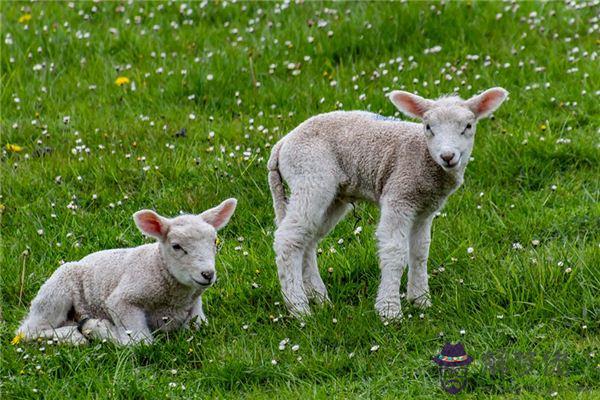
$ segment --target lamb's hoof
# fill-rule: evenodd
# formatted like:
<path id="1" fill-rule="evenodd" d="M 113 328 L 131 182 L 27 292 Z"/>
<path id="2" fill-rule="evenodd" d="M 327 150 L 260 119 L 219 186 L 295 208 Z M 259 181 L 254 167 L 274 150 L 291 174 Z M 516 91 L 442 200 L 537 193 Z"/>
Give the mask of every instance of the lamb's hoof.
<path id="1" fill-rule="evenodd" d="M 409 299 L 415 307 L 422 310 L 431 307 L 432 305 L 431 301 L 427 295 L 425 295 L 411 300 Z"/>
<path id="2" fill-rule="evenodd" d="M 87 345 L 89 342 L 87 338 L 82 335 L 74 335 L 70 338 L 70 342 L 69 343 L 76 346 L 80 346 Z"/>
<path id="3" fill-rule="evenodd" d="M 311 315 L 310 306 L 306 303 L 297 303 L 288 305 L 289 310 L 291 315 L 295 318 L 299 319 L 303 319 Z"/>
<path id="4" fill-rule="evenodd" d="M 197 318 L 191 323 L 190 328 L 193 330 L 198 331 L 202 329 L 203 327 L 208 326 L 208 320 L 205 318 Z"/>
<path id="5" fill-rule="evenodd" d="M 324 306 L 331 305 L 331 301 L 326 292 L 324 293 L 315 292 L 309 296 L 309 299 L 313 301 L 316 305 L 320 306 Z"/>
<path id="6" fill-rule="evenodd" d="M 112 332 L 108 325 L 110 323 L 105 320 L 101 319 L 92 319 L 94 318 L 86 320 L 82 325 L 81 328 L 82 335 L 89 340 L 97 339 L 112 338 Z"/>
<path id="7" fill-rule="evenodd" d="M 380 301 L 376 303 L 375 307 L 382 321 L 387 322 L 391 322 L 398 321 L 402 320 L 403 316 L 401 308 L 398 304 L 400 303 Z"/>

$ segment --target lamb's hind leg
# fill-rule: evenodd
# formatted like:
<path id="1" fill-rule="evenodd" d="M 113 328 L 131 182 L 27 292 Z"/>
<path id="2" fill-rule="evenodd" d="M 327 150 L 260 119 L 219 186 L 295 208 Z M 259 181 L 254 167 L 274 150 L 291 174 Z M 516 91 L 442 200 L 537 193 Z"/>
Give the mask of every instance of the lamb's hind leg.
<path id="1" fill-rule="evenodd" d="M 36 331 L 36 339 L 43 339 L 54 340 L 59 343 L 63 343 L 76 345 L 80 345 L 87 344 L 88 342 L 87 338 L 79 331 L 77 325 L 69 325 L 67 326 L 63 326 L 59 328 L 54 329 L 50 329 L 40 330 Z"/>
<path id="2" fill-rule="evenodd" d="M 309 243 L 313 241 L 320 229 L 327 207 L 334 201 L 336 184 L 326 177 L 305 177 L 306 181 L 298 184 L 293 187 L 285 217 L 281 222 L 275 234 L 274 248 L 276 253 L 276 261 L 283 295 L 288 308 L 293 315 L 298 316 L 310 314 L 308 299 L 303 282 L 303 268 L 304 254 Z"/>
<path id="3" fill-rule="evenodd" d="M 320 228 L 315 238 L 309 242 L 304 253 L 303 268 L 303 278 L 304 288 L 308 297 L 320 304 L 326 302 L 330 301 L 324 284 L 318 269 L 317 258 L 317 247 L 320 240 L 327 235 L 346 214 L 350 208 L 348 203 L 337 198 L 328 208 L 323 220 Z"/>
<path id="4" fill-rule="evenodd" d="M 50 339 L 55 339 L 60 342 L 68 342 L 78 344 L 85 343 L 85 338 L 77 331 L 76 326 L 64 326 L 69 324 L 68 315 L 73 306 L 73 298 L 74 294 L 72 286 L 72 277 L 69 270 L 70 264 L 65 264 L 55 271 L 55 273 L 43 284 L 33 301 L 29 312 L 27 316 L 22 322 L 16 333 L 22 335 L 26 341 L 34 340 L 39 338 Z"/>

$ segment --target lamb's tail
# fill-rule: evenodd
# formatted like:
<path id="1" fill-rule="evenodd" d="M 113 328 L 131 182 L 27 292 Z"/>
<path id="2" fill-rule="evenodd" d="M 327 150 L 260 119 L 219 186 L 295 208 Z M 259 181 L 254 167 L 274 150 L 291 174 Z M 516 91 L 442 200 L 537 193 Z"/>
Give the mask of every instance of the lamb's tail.
<path id="1" fill-rule="evenodd" d="M 286 210 L 287 199 L 286 199 L 284 187 L 281 174 L 279 170 L 279 154 L 282 144 L 282 140 L 274 145 L 272 152 L 267 165 L 269 171 L 268 176 L 269 184 L 272 197 L 275 214 L 275 219 L 276 225 L 279 225 L 285 216 Z"/>

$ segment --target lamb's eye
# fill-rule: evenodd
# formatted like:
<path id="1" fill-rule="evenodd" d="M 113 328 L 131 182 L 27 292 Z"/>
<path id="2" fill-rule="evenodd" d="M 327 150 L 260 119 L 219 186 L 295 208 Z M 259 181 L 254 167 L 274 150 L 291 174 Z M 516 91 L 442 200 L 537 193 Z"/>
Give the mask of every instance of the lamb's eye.
<path id="1" fill-rule="evenodd" d="M 429 124 L 426 125 L 426 130 L 432 135 L 430 136 L 435 136 Z"/>
<path id="2" fill-rule="evenodd" d="M 183 250 L 183 248 L 178 244 L 173 244 L 172 247 L 175 250 Z"/>
<path id="3" fill-rule="evenodd" d="M 469 123 L 468 125 L 467 123 L 466 129 L 471 129 L 472 127 L 473 126 Z"/>

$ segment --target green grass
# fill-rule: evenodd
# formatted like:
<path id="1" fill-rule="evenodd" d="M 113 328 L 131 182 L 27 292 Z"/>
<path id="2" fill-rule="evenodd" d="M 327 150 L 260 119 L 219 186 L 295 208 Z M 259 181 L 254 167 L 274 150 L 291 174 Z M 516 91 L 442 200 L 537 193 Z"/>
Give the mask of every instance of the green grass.
<path id="1" fill-rule="evenodd" d="M 441 398 L 437 371 L 430 359 L 446 341 L 462 341 L 473 358 L 467 389 L 458 397 L 535 398 L 598 398 L 600 394 L 600 215 L 598 6 L 573 9 L 560 2 L 520 3 L 514 12 L 509 3 L 310 3 L 281 6 L 274 3 L 191 3 L 192 15 L 180 14 L 180 4 L 136 3 L 118 10 L 120 3 L 1 3 L 1 105 L 2 237 L 1 256 L 0 391 L 3 399 L 20 398 Z M 379 212 L 365 203 L 337 227 L 321 244 L 320 267 L 334 306 L 316 311 L 303 325 L 286 316 L 278 286 L 272 249 L 273 215 L 265 176 L 269 145 L 311 115 L 336 109 L 367 109 L 393 116 L 395 110 L 383 94 L 399 88 L 434 97 L 457 90 L 464 98 L 492 86 L 504 86 L 512 94 L 493 119 L 482 122 L 465 182 L 435 221 L 429 266 L 434 306 L 423 314 L 404 303 L 405 320 L 400 324 L 382 325 L 372 306 L 378 282 L 378 266 L 373 231 Z M 80 349 L 42 343 L 11 345 L 12 334 L 40 286 L 63 260 L 76 260 L 93 251 L 144 243 L 130 216 L 140 208 L 153 208 L 164 214 L 201 211 L 232 195 L 240 199 L 237 213 L 221 234 L 224 244 L 216 262 L 220 280 L 203 299 L 211 325 L 200 331 L 160 337 L 152 347 L 122 348 L 100 342 Z M 507 368 L 495 373 L 486 366 L 485 353 L 506 354 Z M 127 76 L 137 87 L 115 85 L 117 76 Z M 6 151 L 6 143 L 24 147 L 21 152 Z M 28 12 L 32 17 L 26 28 L 18 19 Z M 286 351 L 277 350 L 280 340 L 290 338 Z M 440 53 L 424 54 L 425 49 L 441 45 Z M 287 64 L 300 64 L 300 74 L 294 75 Z M 403 71 L 389 61 L 402 56 Z M 522 352 L 534 352 L 528 362 L 520 361 Z M 365 228 L 359 236 L 353 234 L 355 223 Z M 186 127 L 185 139 L 173 134 Z M 567 357 L 555 371 L 559 356 Z"/>

